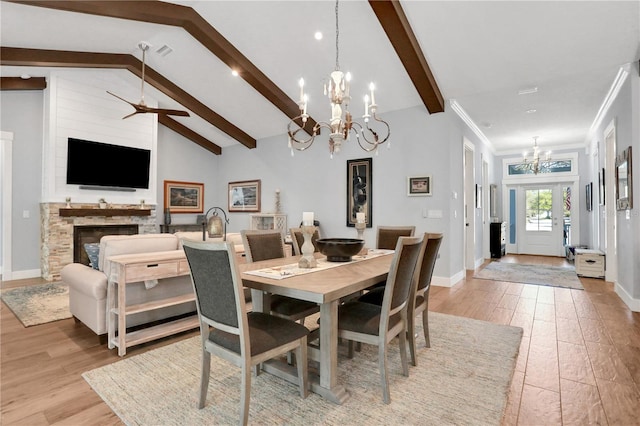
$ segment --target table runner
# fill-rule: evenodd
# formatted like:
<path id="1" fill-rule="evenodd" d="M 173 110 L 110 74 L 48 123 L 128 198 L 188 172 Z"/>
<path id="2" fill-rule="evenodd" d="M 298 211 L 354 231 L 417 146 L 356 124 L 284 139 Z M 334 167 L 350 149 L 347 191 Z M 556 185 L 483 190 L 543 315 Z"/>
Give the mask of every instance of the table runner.
<path id="1" fill-rule="evenodd" d="M 324 270 L 370 259 L 377 257 L 394 253 L 394 250 L 376 249 L 369 249 L 366 255 L 359 255 L 353 256 L 351 262 L 330 262 L 326 260 L 326 257 L 317 259 L 317 267 L 313 268 L 298 268 L 298 262 L 276 267 L 263 268 L 257 270 L 245 271 L 244 273 L 261 277 L 279 280 L 295 276 L 297 276 Z"/>

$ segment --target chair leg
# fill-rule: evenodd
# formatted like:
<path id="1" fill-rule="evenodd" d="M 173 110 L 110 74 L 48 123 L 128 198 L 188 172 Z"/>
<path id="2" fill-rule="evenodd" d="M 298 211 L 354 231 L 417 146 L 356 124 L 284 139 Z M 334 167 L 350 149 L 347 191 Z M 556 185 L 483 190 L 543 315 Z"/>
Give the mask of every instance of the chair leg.
<path id="1" fill-rule="evenodd" d="M 407 326 L 408 330 L 407 335 L 409 342 L 410 355 L 411 359 L 411 363 L 413 366 L 417 366 L 417 362 L 416 355 L 417 350 L 415 330 L 415 316 L 409 315 L 407 321 Z"/>
<path id="2" fill-rule="evenodd" d="M 200 384 L 200 391 L 199 395 L 198 408 L 200 409 L 204 408 L 205 405 L 208 388 L 210 373 L 210 366 L 211 362 L 210 357 L 210 353 L 203 349 L 202 354 L 202 370 Z"/>
<path id="3" fill-rule="evenodd" d="M 424 333 L 426 345 L 427 348 L 430 348 L 430 340 L 429 327 L 428 314 L 428 310 L 426 307 L 425 309 L 422 313 L 422 318 Z"/>
<path id="4" fill-rule="evenodd" d="M 403 374 L 404 376 L 408 376 L 409 374 L 407 356 L 407 350 L 406 346 L 407 338 L 406 340 L 407 330 L 405 329 L 399 333 L 399 343 L 401 362 Z"/>
<path id="5" fill-rule="evenodd" d="M 383 396 L 383 400 L 385 404 L 390 404 L 390 399 L 389 382 L 387 372 L 387 357 L 386 344 L 381 344 L 383 345 L 379 345 L 379 367 L 381 378 L 381 383 Z"/>
<path id="6" fill-rule="evenodd" d="M 240 404 L 240 417 L 242 425 L 247 425 L 248 421 L 249 413 L 250 393 L 251 385 L 251 367 L 248 361 L 244 360 L 242 368 L 241 393 Z"/>
<path id="7" fill-rule="evenodd" d="M 295 353 L 297 364 L 297 372 L 299 380 L 300 392 L 302 398 L 306 398 L 308 395 L 308 391 L 309 387 L 308 378 L 307 341 L 305 336 L 301 341 L 300 347 L 296 348 Z"/>
<path id="8" fill-rule="evenodd" d="M 349 340 L 348 343 L 348 358 L 351 359 L 353 358 L 354 354 L 354 342 L 353 340 Z"/>

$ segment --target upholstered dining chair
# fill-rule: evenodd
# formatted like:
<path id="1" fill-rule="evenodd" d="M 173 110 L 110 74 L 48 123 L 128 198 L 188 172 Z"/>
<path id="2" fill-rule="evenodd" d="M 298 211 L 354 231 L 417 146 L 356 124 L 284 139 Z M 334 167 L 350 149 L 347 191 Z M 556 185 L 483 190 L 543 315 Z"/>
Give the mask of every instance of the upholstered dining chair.
<path id="1" fill-rule="evenodd" d="M 284 240 L 280 231 L 276 230 L 242 230 L 241 233 L 245 249 L 246 262 L 250 263 L 259 261 L 285 257 Z M 272 314 L 291 320 L 303 323 L 305 318 L 315 313 L 319 312 L 319 306 L 314 303 L 280 295 L 272 295 L 270 308 Z"/>
<path id="2" fill-rule="evenodd" d="M 428 312 L 429 292 L 434 268 L 443 236 L 441 233 L 425 233 L 423 241 L 424 251 L 421 262 L 416 268 L 414 274 L 413 293 L 415 297 L 410 297 L 408 305 L 408 335 L 411 358 L 411 362 L 413 366 L 417 365 L 416 353 L 417 349 L 415 327 L 415 320 L 418 314 L 422 314 L 423 331 L 425 339 L 426 347 L 430 347 Z M 384 288 L 376 288 L 360 297 L 359 301 L 381 305 L 384 293 Z"/>
<path id="3" fill-rule="evenodd" d="M 305 399 L 308 394 L 307 340 L 309 331 L 301 324 L 265 313 L 246 311 L 242 284 L 237 266 L 233 244 L 228 242 L 205 242 L 184 240 L 184 249 L 189 265 L 194 289 L 199 320 L 202 345 L 202 367 L 198 405 L 198 409 L 205 406 L 210 374 L 211 354 L 220 357 L 241 367 L 242 373 L 240 405 L 240 416 L 241 424 L 246 425 L 248 421 L 251 384 L 251 367 L 294 350 L 296 355 L 298 382 L 301 396 Z"/>
<path id="4" fill-rule="evenodd" d="M 401 236 L 414 236 L 415 230 L 415 226 L 377 226 L 376 248 L 381 249 L 387 249 L 391 250 L 395 249 L 397 240 Z"/>
<path id="5" fill-rule="evenodd" d="M 389 343 L 398 335 L 403 375 L 408 376 L 408 369 L 406 339 L 408 324 L 407 320 L 408 310 L 408 300 L 411 294 L 414 271 L 423 252 L 423 237 L 400 237 L 396 245 L 394 255 L 384 290 L 383 304 L 377 305 L 356 300 L 349 301 L 339 307 L 338 312 L 338 337 L 349 341 L 349 357 L 353 357 L 353 341 L 378 346 L 378 362 L 382 388 L 383 400 L 386 404 L 390 403 L 390 395 L 387 364 L 387 352 Z"/>
<path id="6" fill-rule="evenodd" d="M 304 238 L 303 233 L 301 228 L 290 228 L 290 233 L 293 246 L 293 254 L 298 256 L 302 255 L 301 248 L 304 242 Z M 315 241 L 320 238 L 318 229 L 317 228 L 312 236 L 311 241 L 314 247 L 314 252 L 319 252 L 319 249 Z"/>

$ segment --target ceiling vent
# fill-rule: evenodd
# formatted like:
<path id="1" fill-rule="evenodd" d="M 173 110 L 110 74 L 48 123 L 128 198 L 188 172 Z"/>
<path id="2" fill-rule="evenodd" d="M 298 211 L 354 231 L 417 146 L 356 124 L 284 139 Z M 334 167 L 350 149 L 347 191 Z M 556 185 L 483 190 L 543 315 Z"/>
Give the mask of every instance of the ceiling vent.
<path id="1" fill-rule="evenodd" d="M 529 87 L 531 88 L 527 88 L 519 90 L 518 93 L 519 95 L 523 95 L 536 93 L 538 92 L 538 88 L 536 87 Z"/>
<path id="2" fill-rule="evenodd" d="M 170 54 L 173 50 L 171 47 L 165 44 L 156 50 L 156 53 L 163 57 L 165 57 Z"/>

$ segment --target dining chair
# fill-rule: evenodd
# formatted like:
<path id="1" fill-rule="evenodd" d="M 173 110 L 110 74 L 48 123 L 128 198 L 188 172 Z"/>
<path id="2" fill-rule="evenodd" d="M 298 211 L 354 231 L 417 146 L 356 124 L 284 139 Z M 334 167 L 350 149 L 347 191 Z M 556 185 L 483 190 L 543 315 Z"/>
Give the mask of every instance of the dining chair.
<path id="1" fill-rule="evenodd" d="M 286 257 L 285 256 L 284 240 L 280 231 L 274 230 L 242 230 L 241 233 L 245 248 L 246 262 L 250 263 L 259 261 Z M 305 318 L 315 313 L 319 312 L 319 307 L 316 303 L 300 300 L 285 296 L 273 294 L 271 297 L 270 309 L 272 314 L 291 320 L 303 323 Z"/>
<path id="2" fill-rule="evenodd" d="M 390 396 L 387 363 L 387 352 L 389 343 L 397 336 L 399 340 L 401 362 L 403 375 L 408 377 L 408 369 L 406 339 L 408 323 L 407 319 L 408 311 L 408 301 L 412 287 L 413 275 L 420 256 L 423 251 L 423 237 L 400 237 L 396 245 L 394 255 L 384 290 L 383 304 L 378 305 L 355 300 L 349 301 L 340 306 L 338 310 L 338 337 L 349 341 L 349 358 L 353 357 L 353 341 L 378 346 L 378 362 L 384 403 L 390 404 Z"/>
<path id="3" fill-rule="evenodd" d="M 290 228 L 290 234 L 292 242 L 293 248 L 293 254 L 298 256 L 302 255 L 301 248 L 304 242 L 304 238 L 303 233 L 301 228 Z M 319 249 L 315 241 L 320 238 L 317 226 L 314 233 L 312 236 L 311 241 L 314 247 L 314 252 L 319 252 Z"/>
<path id="4" fill-rule="evenodd" d="M 397 239 L 401 236 L 414 236 L 415 230 L 415 226 L 377 226 L 376 248 L 381 249 L 386 249 L 393 250 L 396 246 Z"/>
<path id="5" fill-rule="evenodd" d="M 199 321 L 202 346 L 202 367 L 198 405 L 200 409 L 205 406 L 210 376 L 211 354 L 219 357 L 241 367 L 240 418 L 243 425 L 248 423 L 251 384 L 251 368 L 270 359 L 295 351 L 297 362 L 297 373 L 300 395 L 305 399 L 308 394 L 307 339 L 309 330 L 301 324 L 265 313 L 246 311 L 243 289 L 232 242 L 207 242 L 184 240 L 184 250 L 189 266 L 196 299 L 196 304 Z"/>
<path id="6" fill-rule="evenodd" d="M 435 264 L 443 237 L 443 233 L 425 233 L 423 238 L 424 252 L 422 256 L 422 260 L 416 268 L 414 274 L 413 292 L 414 296 L 409 298 L 408 309 L 408 335 L 411 358 L 411 362 L 413 366 L 417 365 L 416 353 L 417 349 L 415 327 L 415 319 L 417 315 L 422 314 L 423 331 L 425 339 L 426 347 L 430 348 L 430 343 L 428 314 L 429 292 L 434 268 Z M 358 299 L 363 302 L 382 305 L 384 290 L 381 286 L 365 294 Z"/>

